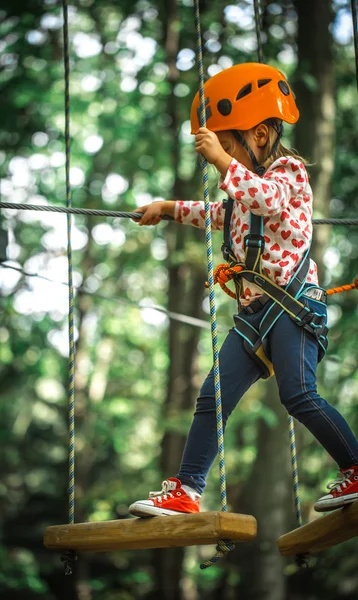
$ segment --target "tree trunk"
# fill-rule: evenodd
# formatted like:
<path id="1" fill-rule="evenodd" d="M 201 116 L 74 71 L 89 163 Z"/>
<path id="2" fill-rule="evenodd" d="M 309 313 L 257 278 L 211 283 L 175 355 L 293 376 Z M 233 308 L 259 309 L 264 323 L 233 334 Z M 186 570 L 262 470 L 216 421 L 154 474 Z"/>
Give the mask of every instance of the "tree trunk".
<path id="1" fill-rule="evenodd" d="M 276 539 L 292 525 L 293 508 L 289 446 L 288 421 L 287 414 L 279 402 L 276 381 L 272 378 L 266 382 L 264 405 L 276 413 L 277 421 L 276 425 L 268 424 L 263 418 L 258 421 L 257 455 L 251 475 L 235 508 L 237 512 L 251 513 L 258 520 L 258 535 L 253 543 L 242 545 L 235 554 L 229 558 L 237 564 L 242 576 L 237 590 L 244 595 L 250 589 L 250 600 L 286 600 L 286 586 L 283 573 L 284 561 L 279 554 L 276 547 Z"/>
<path id="2" fill-rule="evenodd" d="M 296 0 L 294 4 L 298 15 L 298 65 L 295 78 L 294 87 L 300 112 L 300 119 L 295 131 L 295 146 L 302 155 L 314 164 L 308 168 L 311 178 L 311 183 L 314 194 L 314 213 L 320 217 L 328 217 L 330 212 L 329 206 L 332 195 L 332 178 L 334 166 L 334 139 L 335 117 L 333 41 L 331 30 L 334 15 L 331 1 L 319 0 L 312 2 L 308 0 Z M 322 280 L 324 279 L 323 257 L 330 231 L 329 226 L 316 226 L 313 239 L 312 254 L 318 265 L 318 271 Z"/>

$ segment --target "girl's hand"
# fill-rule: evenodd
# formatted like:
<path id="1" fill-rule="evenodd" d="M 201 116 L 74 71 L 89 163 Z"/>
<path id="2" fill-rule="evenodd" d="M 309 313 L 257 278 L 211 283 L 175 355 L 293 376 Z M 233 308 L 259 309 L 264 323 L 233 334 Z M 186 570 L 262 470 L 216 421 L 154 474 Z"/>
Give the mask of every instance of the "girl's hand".
<path id="1" fill-rule="evenodd" d="M 134 210 L 135 213 L 144 213 L 140 220 L 135 219 L 135 222 L 139 224 L 140 226 L 145 225 L 157 225 L 161 220 L 161 216 L 163 213 L 163 206 L 164 202 L 158 201 L 159 202 L 154 202 L 148 205 L 143 206 Z"/>
<path id="2" fill-rule="evenodd" d="M 200 127 L 195 137 L 195 148 L 196 152 L 201 153 L 210 164 L 216 165 L 227 153 L 224 151 L 216 134 L 205 127 Z"/>

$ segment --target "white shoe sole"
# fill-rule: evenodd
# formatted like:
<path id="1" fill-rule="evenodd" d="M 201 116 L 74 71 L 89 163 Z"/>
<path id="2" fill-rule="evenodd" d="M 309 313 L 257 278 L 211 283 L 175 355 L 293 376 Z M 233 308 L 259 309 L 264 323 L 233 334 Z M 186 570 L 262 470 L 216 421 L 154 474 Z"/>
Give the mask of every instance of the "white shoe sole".
<path id="1" fill-rule="evenodd" d="M 337 498 L 328 497 L 317 501 L 314 506 L 314 510 L 317 512 L 323 512 L 332 510 L 340 508 L 346 505 L 351 503 L 357 499 L 358 499 L 358 493 L 353 493 L 355 494 L 351 494 Z"/>
<path id="2" fill-rule="evenodd" d="M 141 502 L 136 502 L 129 507 L 129 513 L 135 516 L 140 517 L 146 517 L 165 516 L 176 515 L 191 514 L 189 513 L 185 513 L 168 509 L 165 509 L 140 503 Z"/>

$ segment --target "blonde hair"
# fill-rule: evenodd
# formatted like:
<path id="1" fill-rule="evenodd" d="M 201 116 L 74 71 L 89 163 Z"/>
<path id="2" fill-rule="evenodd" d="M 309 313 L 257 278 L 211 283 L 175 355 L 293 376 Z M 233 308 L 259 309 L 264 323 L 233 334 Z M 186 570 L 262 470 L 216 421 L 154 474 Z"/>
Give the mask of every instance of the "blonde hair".
<path id="1" fill-rule="evenodd" d="M 268 169 L 274 161 L 278 159 L 278 158 L 290 156 L 300 161 L 305 165 L 309 164 L 307 160 L 298 154 L 296 150 L 286 148 L 280 141 L 273 153 L 271 151 L 272 147 L 273 147 L 278 135 L 274 128 L 269 123 L 265 123 L 268 128 L 268 136 L 269 136 L 264 156 L 263 164 L 266 170 Z"/>

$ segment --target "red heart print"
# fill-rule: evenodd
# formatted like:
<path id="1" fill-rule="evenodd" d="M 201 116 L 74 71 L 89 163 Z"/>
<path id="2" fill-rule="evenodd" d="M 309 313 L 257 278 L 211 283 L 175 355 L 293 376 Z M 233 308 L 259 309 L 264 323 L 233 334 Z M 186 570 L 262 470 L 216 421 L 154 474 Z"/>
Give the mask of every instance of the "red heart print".
<path id="1" fill-rule="evenodd" d="M 270 253 L 267 253 L 262 255 L 263 260 L 269 260 L 270 256 Z"/>
<path id="2" fill-rule="evenodd" d="M 305 194 L 302 196 L 305 203 L 311 202 L 310 201 L 310 196 L 309 194 Z"/>
<path id="3" fill-rule="evenodd" d="M 192 220 L 192 225 L 197 226 L 198 228 L 199 224 L 199 220 L 195 218 L 195 219 Z"/>
<path id="4" fill-rule="evenodd" d="M 249 288 L 245 288 L 244 295 L 247 296 L 251 297 L 252 295 L 252 293 L 250 289 Z"/>
<path id="5" fill-rule="evenodd" d="M 291 219 L 290 222 L 291 226 L 297 229 L 300 229 L 300 225 L 295 221 Z"/>
<path id="6" fill-rule="evenodd" d="M 296 178 L 296 182 L 300 183 L 304 183 L 305 181 L 304 177 L 300 174 L 298 174 Z"/>
<path id="7" fill-rule="evenodd" d="M 264 220 L 264 225 L 265 225 L 269 222 L 270 218 L 269 217 L 265 217 Z"/>
<path id="8" fill-rule="evenodd" d="M 229 165 L 229 169 L 228 169 L 231 174 L 235 172 L 238 166 L 238 165 L 236 161 L 234 161 Z"/>
<path id="9" fill-rule="evenodd" d="M 236 177 L 232 177 L 231 181 L 234 186 L 234 187 L 238 187 L 239 185 L 240 180 L 241 182 L 241 178 L 237 176 Z"/>
<path id="10" fill-rule="evenodd" d="M 233 230 L 232 232 L 231 230 L 231 236 L 233 240 L 234 238 L 236 234 L 237 233 Z"/>
<path id="11" fill-rule="evenodd" d="M 301 213 L 300 216 L 300 221 L 303 221 L 307 222 L 307 218 L 304 213 Z"/>
<path id="12" fill-rule="evenodd" d="M 291 168 L 293 172 L 297 171 L 299 169 L 299 165 L 297 165 L 293 163 L 291 163 Z"/>
<path id="13" fill-rule="evenodd" d="M 239 217 L 236 222 L 236 227 L 240 226 L 241 223 L 241 219 Z"/>
<path id="14" fill-rule="evenodd" d="M 275 172 L 280 173 L 285 173 L 286 171 L 283 167 L 279 167 L 275 169 Z"/>
<path id="15" fill-rule="evenodd" d="M 264 239 L 266 243 L 270 243 L 271 241 L 271 240 L 268 236 L 264 235 Z"/>
<path id="16" fill-rule="evenodd" d="M 265 200 L 266 205 L 269 207 L 273 204 L 272 203 L 273 198 L 271 197 L 267 198 Z"/>
<path id="17" fill-rule="evenodd" d="M 245 214 L 248 210 L 248 208 L 242 205 L 241 208 L 243 214 Z"/>
<path id="18" fill-rule="evenodd" d="M 301 204 L 300 200 L 294 200 L 293 202 L 292 200 L 292 206 L 295 208 L 297 208 L 302 205 Z"/>
<path id="19" fill-rule="evenodd" d="M 284 210 L 283 210 L 281 214 L 281 221 L 283 221 L 291 216 L 290 215 L 290 214 Z"/>
<path id="20" fill-rule="evenodd" d="M 270 250 L 273 251 L 279 251 L 280 249 L 280 247 L 278 243 L 275 243 L 275 244 L 271 246 Z"/>
<path id="21" fill-rule="evenodd" d="M 247 181 L 252 179 L 252 177 L 249 172 L 249 171 L 246 170 L 245 173 L 244 180 Z"/>
<path id="22" fill-rule="evenodd" d="M 299 258 L 298 254 L 291 254 L 291 259 L 295 261 L 293 262 L 297 262 L 299 259 Z"/>
<path id="23" fill-rule="evenodd" d="M 192 203 L 192 206 L 196 206 L 200 205 L 200 202 L 198 201 L 196 201 Z"/>
<path id="24" fill-rule="evenodd" d="M 261 186 L 264 193 L 266 194 L 270 187 L 268 184 L 262 183 Z"/>
<path id="25" fill-rule="evenodd" d="M 285 258 L 291 254 L 291 252 L 287 250 L 284 250 L 283 254 L 282 255 L 283 260 Z"/>
<path id="26" fill-rule="evenodd" d="M 260 207 L 260 204 L 256 201 L 258 200 L 254 200 L 252 204 L 250 205 L 250 209 L 256 209 Z"/>
<path id="27" fill-rule="evenodd" d="M 280 261 L 279 264 L 282 268 L 288 265 L 289 263 L 289 261 Z"/>
<path id="28" fill-rule="evenodd" d="M 272 224 L 270 225 L 270 229 L 274 232 L 276 232 L 280 225 L 280 223 L 275 223 L 277 224 Z"/>
<path id="29" fill-rule="evenodd" d="M 243 233 L 248 230 L 249 230 L 249 226 L 247 224 L 243 224 L 243 226 L 241 228 L 241 232 Z"/>
<path id="30" fill-rule="evenodd" d="M 244 192 L 242 191 L 239 191 L 235 192 L 235 197 L 237 200 L 241 200 L 244 195 Z"/>
<path id="31" fill-rule="evenodd" d="M 204 219 L 205 217 L 205 211 L 203 208 L 200 212 L 200 214 Z"/>
<path id="32" fill-rule="evenodd" d="M 274 272 L 274 276 L 275 280 L 277 278 L 281 275 L 281 271 L 277 270 Z"/>
<path id="33" fill-rule="evenodd" d="M 252 199 L 253 198 L 254 198 L 257 192 L 258 192 L 258 188 L 252 187 L 254 188 L 248 188 L 248 192 Z"/>
<path id="34" fill-rule="evenodd" d="M 265 267 L 263 269 L 266 275 L 269 276 L 270 276 L 271 270 Z"/>
<path id="35" fill-rule="evenodd" d="M 239 236 L 235 239 L 235 243 L 238 244 L 241 242 L 241 236 Z"/>
<path id="36" fill-rule="evenodd" d="M 297 239 L 293 239 L 292 241 L 291 239 L 292 244 L 297 248 L 299 249 L 300 248 L 303 246 L 304 242 L 303 240 L 298 241 Z"/>
<path id="37" fill-rule="evenodd" d="M 281 158 L 280 160 L 281 164 L 287 164 L 288 162 L 288 158 Z"/>
<path id="38" fill-rule="evenodd" d="M 292 230 L 286 230 L 288 231 L 283 231 L 282 230 L 281 235 L 284 240 L 287 240 L 290 236 L 292 232 L 290 231 Z"/>
<path id="39" fill-rule="evenodd" d="M 190 214 L 190 208 L 189 208 L 185 206 L 183 208 L 183 212 L 184 216 L 188 216 L 186 215 Z"/>

